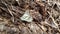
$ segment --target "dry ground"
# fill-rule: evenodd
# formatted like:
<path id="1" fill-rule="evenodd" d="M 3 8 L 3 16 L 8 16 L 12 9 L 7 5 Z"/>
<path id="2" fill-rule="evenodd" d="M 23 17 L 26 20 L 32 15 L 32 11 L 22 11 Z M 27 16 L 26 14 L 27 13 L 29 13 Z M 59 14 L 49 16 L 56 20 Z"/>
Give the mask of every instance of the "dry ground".
<path id="1" fill-rule="evenodd" d="M 59 0 L 55 0 L 57 1 L 53 0 L 54 1 L 50 0 L 0 0 L 0 34 L 60 34 L 60 5 Z M 27 10 L 29 10 L 29 14 L 30 14 L 33 20 L 32 21 L 32 22 L 25 21 L 20 19 L 20 17 L 22 17 L 26 11 Z"/>

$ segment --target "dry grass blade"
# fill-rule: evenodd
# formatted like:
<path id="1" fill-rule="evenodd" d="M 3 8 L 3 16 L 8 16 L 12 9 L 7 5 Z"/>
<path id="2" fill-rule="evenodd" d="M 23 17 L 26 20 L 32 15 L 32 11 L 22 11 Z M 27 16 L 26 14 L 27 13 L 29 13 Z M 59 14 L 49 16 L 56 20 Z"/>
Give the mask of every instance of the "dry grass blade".
<path id="1" fill-rule="evenodd" d="M 11 10 L 9 9 L 8 8 L 9 13 L 13 16 L 13 14 Z"/>
<path id="2" fill-rule="evenodd" d="M 48 12 L 50 16 L 50 17 L 53 21 L 53 22 L 58 29 L 58 24 L 56 23 L 54 19 L 50 13 L 51 12 Z"/>
<path id="3" fill-rule="evenodd" d="M 60 7 L 59 8 L 60 4 L 60 1 L 58 0 L 0 0 L 0 19 L 1 17 L 3 18 L 1 19 L 0 20 L 0 23 L 5 23 L 2 25 L 0 24 L 0 27 L 3 27 L 1 28 L 0 29 L 2 30 L 2 31 L 1 34 L 4 34 L 2 33 L 7 34 L 60 34 L 60 16 L 59 18 L 60 14 L 59 16 L 60 12 L 60 9 L 59 11 Z M 3 30 L 4 28 L 5 30 L 3 31 Z M 56 9 L 57 9 L 57 10 L 56 11 Z M 22 17 L 21 18 L 21 16 L 22 16 Z M 56 20 L 55 21 L 55 19 L 56 19 Z M 4 24 L 4 27 L 3 26 Z"/>

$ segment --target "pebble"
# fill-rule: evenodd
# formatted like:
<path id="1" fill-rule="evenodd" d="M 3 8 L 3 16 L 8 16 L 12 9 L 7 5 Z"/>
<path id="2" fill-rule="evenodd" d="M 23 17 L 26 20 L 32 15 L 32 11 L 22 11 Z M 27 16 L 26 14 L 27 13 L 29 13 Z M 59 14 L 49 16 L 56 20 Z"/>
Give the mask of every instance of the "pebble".
<path id="1" fill-rule="evenodd" d="M 20 19 L 23 21 L 32 22 L 33 18 L 30 16 L 29 11 L 30 10 L 26 10 L 26 12 L 24 14 Z"/>

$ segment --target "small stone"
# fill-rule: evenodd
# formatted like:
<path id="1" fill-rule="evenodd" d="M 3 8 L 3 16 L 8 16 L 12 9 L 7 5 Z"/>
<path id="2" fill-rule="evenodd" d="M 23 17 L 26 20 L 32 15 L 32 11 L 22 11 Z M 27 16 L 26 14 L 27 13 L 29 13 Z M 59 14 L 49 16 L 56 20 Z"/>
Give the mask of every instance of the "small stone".
<path id="1" fill-rule="evenodd" d="M 32 22 L 33 18 L 30 16 L 29 11 L 30 10 L 26 10 L 25 14 L 20 18 L 22 21 Z"/>

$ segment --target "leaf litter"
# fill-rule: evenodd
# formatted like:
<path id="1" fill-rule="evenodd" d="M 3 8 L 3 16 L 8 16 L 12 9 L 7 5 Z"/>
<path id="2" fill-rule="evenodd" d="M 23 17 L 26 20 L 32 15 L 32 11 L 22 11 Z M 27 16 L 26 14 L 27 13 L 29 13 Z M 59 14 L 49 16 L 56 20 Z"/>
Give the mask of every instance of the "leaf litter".
<path id="1" fill-rule="evenodd" d="M 60 26 L 59 28 L 60 24 L 60 10 L 59 6 L 60 8 L 60 4 L 59 0 L 0 0 L 0 23 L 3 23 L 1 24 L 0 25 L 1 34 L 2 34 L 2 32 L 6 34 L 57 34 L 58 33 L 59 34 L 60 32 Z"/>

